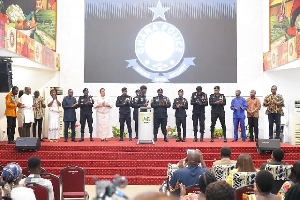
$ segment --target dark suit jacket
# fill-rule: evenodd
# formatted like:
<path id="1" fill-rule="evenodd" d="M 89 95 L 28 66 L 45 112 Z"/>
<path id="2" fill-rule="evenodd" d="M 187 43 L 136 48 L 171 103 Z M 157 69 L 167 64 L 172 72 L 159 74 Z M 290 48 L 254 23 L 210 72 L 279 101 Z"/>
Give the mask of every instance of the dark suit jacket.
<path id="1" fill-rule="evenodd" d="M 273 162 L 263 163 L 262 165 L 260 169 L 260 170 L 264 170 L 267 164 L 272 165 L 290 165 L 287 163 L 275 161 L 271 161 Z"/>

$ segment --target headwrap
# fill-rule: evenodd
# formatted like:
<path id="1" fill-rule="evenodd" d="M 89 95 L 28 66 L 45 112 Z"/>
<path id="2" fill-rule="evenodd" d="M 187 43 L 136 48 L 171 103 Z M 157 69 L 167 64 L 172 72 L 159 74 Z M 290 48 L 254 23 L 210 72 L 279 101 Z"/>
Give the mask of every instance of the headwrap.
<path id="1" fill-rule="evenodd" d="M 3 170 L 2 175 L 1 175 L 4 182 L 12 181 L 15 182 L 19 177 L 22 172 L 22 170 L 20 166 L 16 163 L 10 163 L 4 167 Z"/>

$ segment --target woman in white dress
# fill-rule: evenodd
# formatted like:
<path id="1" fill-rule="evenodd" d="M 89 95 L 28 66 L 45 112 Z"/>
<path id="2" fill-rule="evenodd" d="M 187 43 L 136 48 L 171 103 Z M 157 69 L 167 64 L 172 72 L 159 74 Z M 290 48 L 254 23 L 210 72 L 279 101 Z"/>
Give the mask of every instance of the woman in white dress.
<path id="1" fill-rule="evenodd" d="M 52 96 L 47 99 L 47 103 L 49 108 L 48 121 L 48 138 L 50 141 L 51 142 L 57 142 L 57 141 L 60 137 L 60 114 L 59 107 L 61 106 L 61 102 L 57 99 L 57 93 L 55 89 L 52 89 L 50 92 L 51 95 Z"/>
<path id="2" fill-rule="evenodd" d="M 97 137 L 101 139 L 101 141 L 108 141 L 107 137 L 111 137 L 112 133 L 112 128 L 110 122 L 110 111 L 112 107 L 112 105 L 109 101 L 109 100 L 105 95 L 105 90 L 106 89 L 102 88 L 100 90 L 100 96 L 98 97 L 97 98 L 95 102 L 94 107 L 96 110 L 97 123 L 97 127 L 96 131 Z"/>
<path id="3" fill-rule="evenodd" d="M 18 132 L 20 137 L 23 137 L 22 131 L 23 127 L 23 109 L 22 107 L 18 107 L 17 114 L 18 128 Z M 20 99 L 24 93 L 24 91 L 22 90 L 20 90 L 18 95 L 18 99 L 17 101 L 21 103 L 21 100 Z"/>

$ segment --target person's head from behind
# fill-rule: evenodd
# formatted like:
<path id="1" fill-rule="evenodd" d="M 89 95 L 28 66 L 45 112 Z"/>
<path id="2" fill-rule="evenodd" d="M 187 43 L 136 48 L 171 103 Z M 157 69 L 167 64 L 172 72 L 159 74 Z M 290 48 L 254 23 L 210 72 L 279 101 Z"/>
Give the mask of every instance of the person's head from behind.
<path id="1" fill-rule="evenodd" d="M 290 188 L 289 189 L 285 195 L 285 200 L 299 200 L 300 198 L 300 184 L 298 183 L 295 184 Z"/>
<path id="2" fill-rule="evenodd" d="M 207 186 L 212 183 L 217 181 L 216 177 L 211 173 L 209 172 L 205 172 L 207 173 L 203 173 L 199 178 L 199 187 L 202 193 L 205 194 Z"/>
<path id="3" fill-rule="evenodd" d="M 283 160 L 284 156 L 284 151 L 280 148 L 273 150 L 272 154 L 272 158 L 274 161 L 281 162 Z"/>
<path id="4" fill-rule="evenodd" d="M 29 157 L 28 164 L 28 168 L 30 172 L 30 174 L 40 174 L 41 170 L 41 160 L 37 157 L 31 157 L 30 159 Z"/>
<path id="5" fill-rule="evenodd" d="M 264 170 L 262 170 L 258 172 L 255 179 L 256 186 L 257 188 L 260 193 L 270 193 L 272 189 L 274 182 L 274 178 L 272 174 L 268 171 Z"/>
<path id="6" fill-rule="evenodd" d="M 300 183 L 300 160 L 296 161 L 293 165 L 293 166 L 291 170 L 291 172 L 288 178 L 294 183 Z"/>
<path id="7" fill-rule="evenodd" d="M 21 180 L 22 176 L 22 170 L 20 166 L 16 163 L 10 163 L 4 167 L 3 170 L 1 177 L 1 178 L 4 183 L 3 190 L 4 196 L 9 196 L 10 198 L 11 191 L 13 187 L 13 185 L 18 185 L 20 180 Z"/>
<path id="8" fill-rule="evenodd" d="M 221 151 L 221 158 L 230 158 L 231 156 L 231 152 L 232 152 L 230 148 L 225 146 L 226 147 L 222 147 L 220 153 Z"/>
<path id="9" fill-rule="evenodd" d="M 200 162 L 200 151 L 198 150 L 191 150 L 193 151 L 189 151 L 187 155 L 187 165 L 190 166 L 197 166 Z"/>
<path id="10" fill-rule="evenodd" d="M 240 154 L 237 160 L 236 167 L 237 168 L 239 172 L 256 172 L 256 169 L 255 169 L 253 161 L 250 155 L 249 154 L 243 153 L 244 154 Z"/>
<path id="11" fill-rule="evenodd" d="M 206 200 L 235 200 L 235 191 L 227 182 L 223 181 L 219 181 L 212 183 L 207 186 L 205 196 L 206 196 Z"/>

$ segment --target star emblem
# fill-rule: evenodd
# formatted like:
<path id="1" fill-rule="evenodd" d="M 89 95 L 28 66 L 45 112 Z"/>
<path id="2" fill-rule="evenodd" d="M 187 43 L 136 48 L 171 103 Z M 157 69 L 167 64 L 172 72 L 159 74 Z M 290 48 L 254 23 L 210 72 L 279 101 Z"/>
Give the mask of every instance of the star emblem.
<path id="1" fill-rule="evenodd" d="M 165 21 L 166 21 L 165 12 L 169 10 L 171 8 L 169 7 L 162 7 L 162 5 L 160 1 L 161 0 L 159 0 L 156 7 L 150 7 L 149 9 L 153 12 L 154 12 L 153 20 L 151 21 L 153 21 L 158 18 L 159 18 L 159 17 Z"/>

